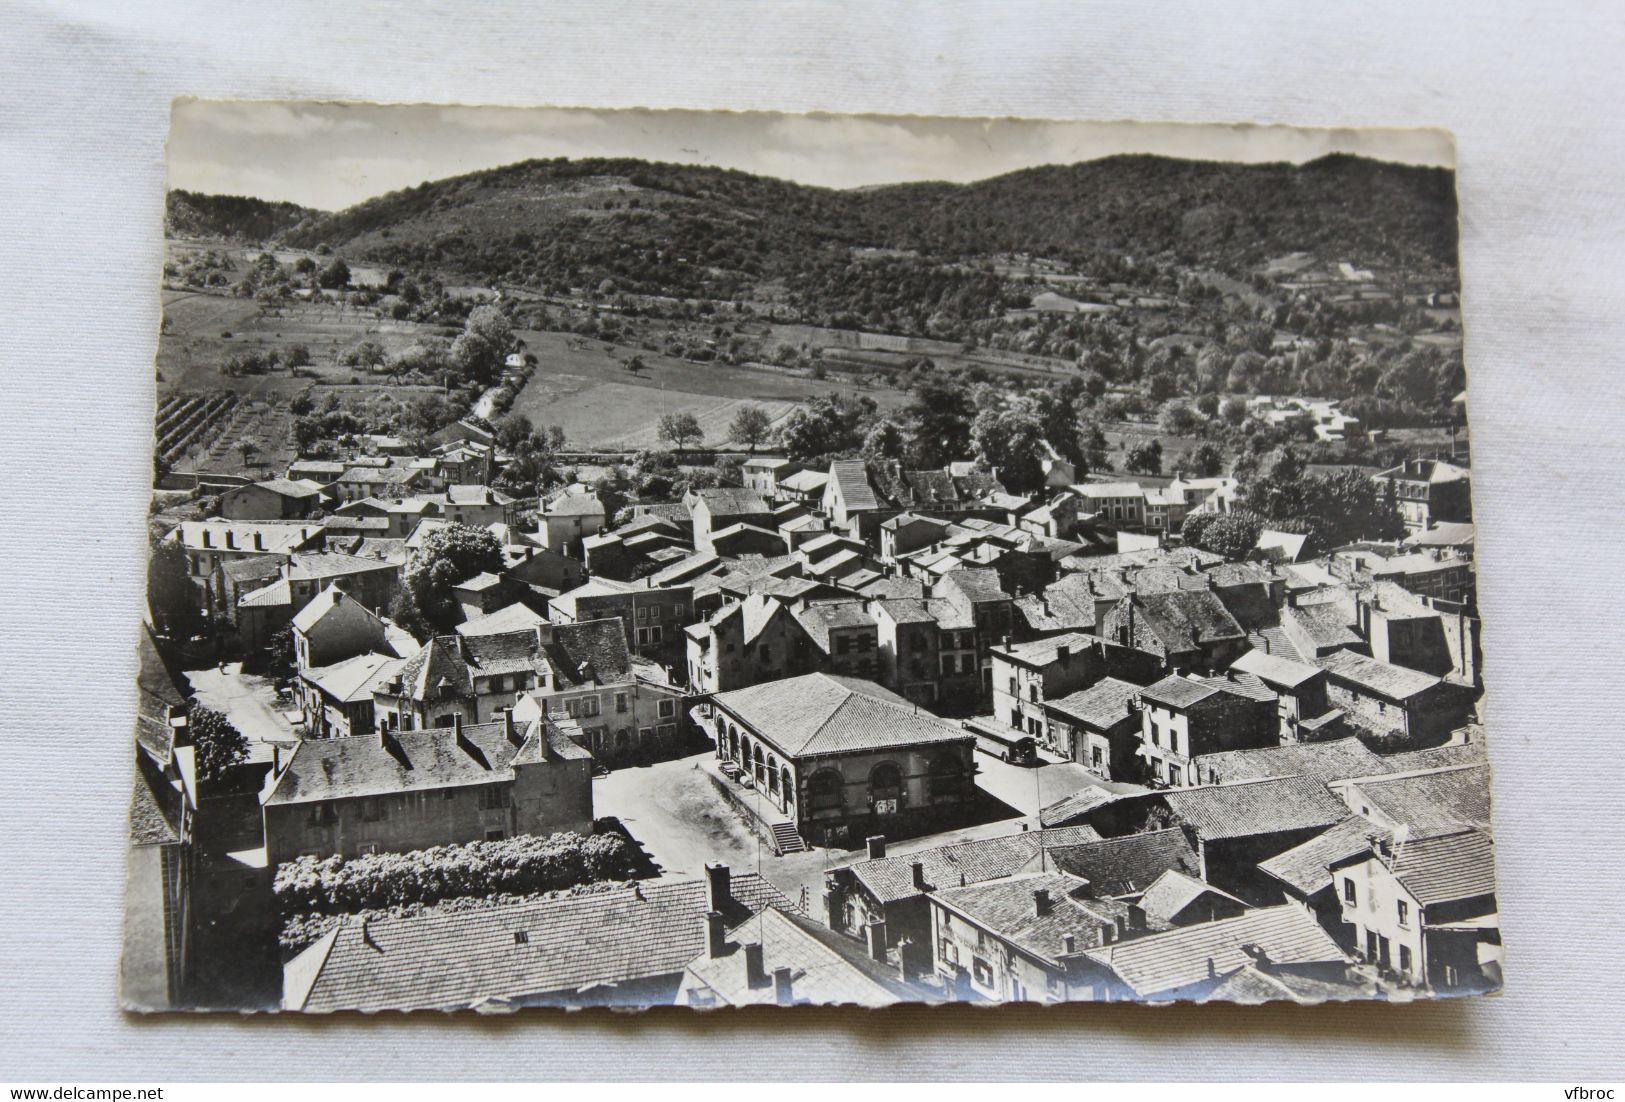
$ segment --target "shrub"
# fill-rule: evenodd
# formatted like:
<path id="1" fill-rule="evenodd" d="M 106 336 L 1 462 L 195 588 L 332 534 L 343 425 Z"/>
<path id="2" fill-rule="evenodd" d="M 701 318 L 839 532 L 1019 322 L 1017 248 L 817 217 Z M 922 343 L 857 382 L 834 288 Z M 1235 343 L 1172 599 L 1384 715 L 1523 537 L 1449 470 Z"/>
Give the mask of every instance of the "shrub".
<path id="1" fill-rule="evenodd" d="M 351 859 L 303 857 L 278 867 L 273 889 L 281 913 L 286 917 L 302 913 L 335 914 L 436 902 L 468 896 L 517 895 L 565 889 L 593 881 L 630 878 L 636 871 L 638 852 L 619 835 L 584 836 L 563 831 L 550 837 L 531 836 L 437 847 L 400 854 L 380 853 Z"/>

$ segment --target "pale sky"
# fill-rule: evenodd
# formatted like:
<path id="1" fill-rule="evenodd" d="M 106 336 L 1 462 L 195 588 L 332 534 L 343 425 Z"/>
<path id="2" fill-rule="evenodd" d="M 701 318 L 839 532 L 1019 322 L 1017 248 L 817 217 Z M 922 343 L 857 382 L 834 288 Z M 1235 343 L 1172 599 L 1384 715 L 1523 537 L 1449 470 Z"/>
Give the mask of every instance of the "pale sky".
<path id="1" fill-rule="evenodd" d="M 245 195 L 333 210 L 397 189 L 531 158 L 617 156 L 724 167 L 811 184 L 839 188 L 923 180 L 970 182 L 1037 165 L 1072 163 L 1120 153 L 1152 153 L 1193 159 L 1301 163 L 1336 151 L 1391 161 L 1453 167 L 1454 143 L 1447 131 L 1079 122 L 1028 120 L 662 111 L 350 104 L 307 102 L 176 100 L 168 149 L 169 186 L 210 193 Z"/>

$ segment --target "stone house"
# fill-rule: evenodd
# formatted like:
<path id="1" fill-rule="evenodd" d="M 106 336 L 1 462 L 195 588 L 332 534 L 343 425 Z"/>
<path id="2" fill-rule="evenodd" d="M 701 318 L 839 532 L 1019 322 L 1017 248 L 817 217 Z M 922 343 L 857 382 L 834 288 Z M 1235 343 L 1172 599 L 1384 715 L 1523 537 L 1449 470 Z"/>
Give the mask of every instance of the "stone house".
<path id="1" fill-rule="evenodd" d="M 407 730 L 386 728 L 353 737 L 303 741 L 273 770 L 261 799 L 268 862 L 272 867 L 303 855 L 355 857 L 372 852 L 405 852 L 434 846 L 567 831 L 592 832 L 591 757 L 544 722 L 521 726 L 508 717 L 493 723 L 464 725 L 459 715 L 450 727 Z"/>
<path id="2" fill-rule="evenodd" d="M 763 813 L 791 823 L 804 840 L 833 844 L 874 834 L 900 835 L 952 828 L 965 822 L 975 802 L 974 736 L 872 682 L 816 673 L 718 694 L 712 699 L 718 758 L 741 765 L 765 797 Z"/>
<path id="3" fill-rule="evenodd" d="M 1279 741 L 1279 721 L 1275 693 L 1258 685 L 1225 678 L 1195 678 L 1173 674 L 1141 689 L 1141 758 L 1152 783 L 1180 787 L 1199 783 L 1195 764 L 1199 756 L 1233 750 L 1272 746 Z"/>

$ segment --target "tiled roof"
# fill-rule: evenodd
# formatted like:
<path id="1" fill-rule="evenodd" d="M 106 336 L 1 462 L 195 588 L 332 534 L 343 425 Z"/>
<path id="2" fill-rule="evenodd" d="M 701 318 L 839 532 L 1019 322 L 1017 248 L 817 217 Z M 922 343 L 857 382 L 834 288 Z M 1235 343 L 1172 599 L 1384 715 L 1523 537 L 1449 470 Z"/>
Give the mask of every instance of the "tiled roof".
<path id="1" fill-rule="evenodd" d="M 1030 594 L 1016 599 L 1017 610 L 1033 631 L 1070 631 L 1092 629 L 1096 623 L 1096 604 L 1095 583 L 1089 574 L 1076 573 L 1065 576 L 1043 590 L 1042 594 Z"/>
<path id="2" fill-rule="evenodd" d="M 973 602 L 1001 601 L 1009 599 L 1009 595 L 1004 591 L 997 572 L 989 568 L 960 568 L 943 575 L 942 584 L 958 590 Z"/>
<path id="3" fill-rule="evenodd" d="M 1203 840 L 1210 841 L 1331 826 L 1347 817 L 1347 808 L 1318 781 L 1308 777 L 1296 776 L 1231 784 L 1175 789 L 1155 793 L 1179 819 L 1192 826 Z"/>
<path id="4" fill-rule="evenodd" d="M 932 899 L 1029 952 L 1054 960 L 1101 946 L 1115 933 L 1118 918 L 1129 919 L 1129 907 L 1116 901 L 1088 896 L 1085 881 L 1064 873 L 1039 873 L 934 892 Z M 1041 910 L 1034 895 L 1039 891 L 1047 892 L 1048 905 Z"/>
<path id="5" fill-rule="evenodd" d="M 593 493 L 573 493 L 567 492 L 549 501 L 543 511 L 548 516 L 580 516 L 605 515 L 604 503 Z"/>
<path id="6" fill-rule="evenodd" d="M 1409 827 L 1413 835 L 1453 831 L 1466 826 L 1488 831 L 1491 827 L 1490 770 L 1488 763 L 1443 768 L 1421 772 L 1349 781 L 1345 798 L 1354 811 L 1377 815 L 1391 822 Z"/>
<path id="7" fill-rule="evenodd" d="M 1481 764 L 1488 761 L 1487 747 L 1483 741 L 1450 744 L 1434 747 L 1385 755 L 1382 759 L 1384 768 L 1393 773 L 1417 771 L 1464 765 Z"/>
<path id="8" fill-rule="evenodd" d="M 1245 907 L 1243 901 L 1195 877 L 1178 870 L 1171 869 L 1166 871 L 1148 886 L 1139 901 L 1139 905 L 1149 917 L 1171 924 L 1185 909 L 1205 895 L 1213 895 Z"/>
<path id="9" fill-rule="evenodd" d="M 1041 809 L 1040 822 L 1045 827 L 1063 826 L 1102 806 L 1128 797 L 1091 785 L 1086 785 L 1077 791 Z"/>
<path id="10" fill-rule="evenodd" d="M 308 498 L 319 496 L 321 492 L 321 486 L 311 481 L 302 479 L 296 480 L 285 478 L 275 478 L 253 483 L 254 486 L 282 496 L 302 500 Z"/>
<path id="11" fill-rule="evenodd" d="M 129 844 L 133 846 L 172 844 L 181 841 L 185 797 L 149 754 L 138 745 L 135 754 L 135 772 L 129 816 Z"/>
<path id="12" fill-rule="evenodd" d="M 1194 876 L 1199 874 L 1200 864 L 1194 847 L 1181 829 L 1169 828 L 1114 838 L 1093 840 L 1051 848 L 1048 857 L 1054 867 L 1089 881 L 1091 894 L 1103 896 L 1126 896 L 1140 893 L 1165 872 L 1176 871 Z M 1046 833 L 1059 834 L 1058 829 Z"/>
<path id="13" fill-rule="evenodd" d="M 877 612 L 883 612 L 888 619 L 898 624 L 913 623 L 930 623 L 935 624 L 936 620 L 923 599 L 908 597 L 897 597 L 877 599 L 875 606 Z"/>
<path id="14" fill-rule="evenodd" d="M 459 505 L 491 505 L 504 506 L 513 504 L 514 498 L 490 487 L 478 484 L 454 484 L 446 486 L 445 497 L 449 503 Z"/>
<path id="15" fill-rule="evenodd" d="M 1138 612 L 1171 650 L 1189 650 L 1200 643 L 1245 638 L 1245 632 L 1213 592 L 1203 589 L 1137 594 L 1132 597 Z"/>
<path id="16" fill-rule="evenodd" d="M 1204 677 L 1199 680 L 1224 692 L 1256 701 L 1275 703 L 1278 698 L 1276 692 L 1258 678 L 1244 672 L 1227 671 L 1227 676 Z"/>
<path id="17" fill-rule="evenodd" d="M 1206 681 L 1177 674 L 1170 674 L 1141 690 L 1142 697 L 1146 700 L 1173 708 L 1188 708 L 1217 694 L 1222 690 Z"/>
<path id="18" fill-rule="evenodd" d="M 383 745 L 376 733 L 339 738 L 300 741 L 262 801 L 268 805 L 297 804 L 512 781 L 513 760 L 525 743 L 542 738 L 543 725 L 535 722 L 510 741 L 504 722 L 463 725 L 460 739 L 454 727 L 393 731 Z M 554 730 L 547 731 L 549 757 L 575 759 L 588 754 Z"/>
<path id="19" fill-rule="evenodd" d="M 925 585 L 920 579 L 897 577 L 881 577 L 858 586 L 858 591 L 867 597 L 892 599 L 909 598 L 923 599 L 925 595 Z"/>
<path id="20" fill-rule="evenodd" d="M 866 464 L 860 460 L 836 460 L 831 463 L 828 478 L 835 483 L 845 507 L 848 511 L 880 508 L 882 504 L 876 495 L 869 479 Z"/>
<path id="21" fill-rule="evenodd" d="M 338 587 L 329 587 L 318 593 L 293 617 L 292 625 L 296 630 L 307 633 L 318 623 L 340 606 L 357 611 L 366 618 L 382 626 L 379 618 L 361 603 L 344 595 Z"/>
<path id="22" fill-rule="evenodd" d="M 995 653 L 1027 667 L 1040 668 L 1053 664 L 1060 660 L 1060 651 L 1065 648 L 1073 655 L 1088 650 L 1096 640 L 1093 636 L 1079 633 L 1068 634 L 1036 640 L 995 649 Z"/>
<path id="23" fill-rule="evenodd" d="M 1290 1000 L 1299 1004 L 1370 998 L 1376 994 L 1373 984 L 1355 977 L 1334 980 L 1323 975 L 1304 973 L 1271 965 L 1262 971 L 1257 965 L 1250 964 L 1233 973 L 1206 995 L 1205 1001 L 1246 1004 Z"/>
<path id="24" fill-rule="evenodd" d="M 252 552 L 284 555 L 322 538 L 324 522 L 234 521 L 217 518 L 201 521 L 182 521 L 170 536 L 189 550 Z M 255 535 L 260 538 L 260 546 L 254 546 Z M 230 535 L 232 546 L 226 546 Z M 205 534 L 210 542 L 205 546 Z"/>
<path id="25" fill-rule="evenodd" d="M 1348 818 L 1300 844 L 1259 864 L 1260 870 L 1290 886 L 1306 897 L 1330 886 L 1332 878 L 1329 868 L 1332 864 L 1371 850 L 1373 837 L 1388 837 L 1387 833 L 1365 818 L 1355 815 Z"/>
<path id="26" fill-rule="evenodd" d="M 278 578 L 271 583 L 243 594 L 238 599 L 238 608 L 270 608 L 291 606 L 293 601 L 291 584 L 286 578 Z"/>
<path id="27" fill-rule="evenodd" d="M 1273 646 L 1270 653 L 1255 647 L 1234 661 L 1230 668 L 1253 675 L 1269 685 L 1291 689 L 1297 688 L 1321 675 L 1322 671 L 1318 667 L 1275 654 Z"/>
<path id="28" fill-rule="evenodd" d="M 1137 997 L 1148 998 L 1168 994 L 1251 965 L 1254 959 L 1243 947 L 1256 947 L 1277 964 L 1346 961 L 1345 955 L 1312 917 L 1294 903 L 1254 910 L 1240 916 L 1145 936 L 1092 950 L 1088 956 L 1112 971 Z"/>
<path id="29" fill-rule="evenodd" d="M 1492 838 L 1481 831 L 1470 831 L 1409 841 L 1401 839 L 1394 842 L 1391 872 L 1423 906 L 1493 894 L 1496 888 Z"/>
<path id="30" fill-rule="evenodd" d="M 1302 605 L 1285 609 L 1283 615 L 1298 626 L 1318 647 L 1340 647 L 1363 644 L 1363 640 L 1347 622 L 1347 616 L 1337 603 L 1323 603 L 1314 605 Z"/>
<path id="31" fill-rule="evenodd" d="M 700 881 L 656 881 L 585 895 L 363 923 L 351 920 L 289 964 L 283 1007 L 316 1012 L 467 1008 L 490 1002 L 523 1002 L 551 994 L 566 997 L 590 986 L 624 984 L 643 979 L 676 975 L 704 949 L 705 884 Z M 766 906 L 793 909 L 779 890 L 753 872 L 732 877 L 731 902 L 724 916 L 737 923 Z"/>
<path id="32" fill-rule="evenodd" d="M 807 634 L 819 648 L 827 652 L 831 650 L 831 631 L 866 628 L 872 629 L 877 626 L 874 617 L 867 612 L 862 602 L 856 601 L 839 602 L 829 601 L 811 604 L 797 609 L 792 614 Z"/>
<path id="33" fill-rule="evenodd" d="M 710 487 L 693 491 L 693 496 L 689 505 L 691 511 L 698 504 L 704 504 L 712 516 L 762 515 L 770 513 L 771 509 L 759 493 L 753 490 L 731 487 Z"/>
<path id="34" fill-rule="evenodd" d="M 1321 658 L 1320 664 L 1334 680 L 1349 682 L 1358 687 L 1395 700 L 1404 701 L 1442 684 L 1441 679 L 1425 673 L 1378 660 L 1343 648 Z"/>
<path id="35" fill-rule="evenodd" d="M 465 637 L 469 637 L 502 634 L 515 631 L 533 629 L 538 625 L 546 622 L 546 618 L 525 605 L 517 602 L 501 609 L 466 621 L 456 626 L 456 632 Z"/>
<path id="36" fill-rule="evenodd" d="M 1322 782 L 1368 776 L 1385 770 L 1385 761 L 1370 750 L 1357 738 L 1349 737 L 1335 740 L 1226 751 L 1201 756 L 1196 759 L 1205 775 L 1217 777 L 1222 784 L 1298 775 L 1312 777 Z"/>
<path id="37" fill-rule="evenodd" d="M 716 695 L 715 701 L 778 747 L 783 754 L 794 757 L 936 743 L 951 743 L 974 738 L 969 733 L 873 682 L 815 672 Z"/>
<path id="38" fill-rule="evenodd" d="M 1104 482 L 1102 483 L 1083 483 L 1072 486 L 1072 491 L 1083 497 L 1095 499 L 1144 497 L 1144 490 L 1138 482 Z"/>
<path id="39" fill-rule="evenodd" d="M 1012 875 L 1036 863 L 1041 848 L 1054 853 L 1056 848 L 1096 841 L 1100 837 L 1093 828 L 1082 826 L 1051 830 L 1029 831 L 991 838 L 974 840 L 857 862 L 849 866 L 857 881 L 883 905 L 921 894 L 914 884 L 912 865 L 920 862 L 924 880 L 930 889 L 963 886 Z"/>
<path id="40" fill-rule="evenodd" d="M 777 1003 L 774 973 L 781 968 L 790 968 L 791 991 L 794 1003 L 875 1007 L 906 1001 L 920 1001 L 924 993 L 901 980 L 898 966 L 871 959 L 862 941 L 836 933 L 801 914 L 770 906 L 731 931 L 724 954 L 714 959 L 703 953 L 688 965 L 688 974 L 705 985 L 719 1001 L 731 1006 Z M 761 944 L 766 982 L 750 985 L 743 944 Z"/>
<path id="41" fill-rule="evenodd" d="M 328 551 L 318 552 L 297 552 L 290 557 L 285 574 L 289 580 L 311 580 L 382 571 L 392 571 L 396 569 L 393 565 L 374 558 L 368 558 Z"/>
<path id="42" fill-rule="evenodd" d="M 830 476 L 825 472 L 810 470 L 803 470 L 779 480 L 778 485 L 782 488 L 798 493 L 809 494 L 819 492 L 827 485 Z"/>
<path id="43" fill-rule="evenodd" d="M 1137 713 L 1129 704 L 1141 691 L 1141 686 L 1113 677 L 1106 677 L 1090 687 L 1044 703 L 1046 710 L 1079 722 L 1096 731 L 1105 731 Z"/>
<path id="44" fill-rule="evenodd" d="M 344 661 L 327 666 L 307 669 L 301 672 L 300 677 L 334 699 L 346 703 L 372 699 L 374 684 L 395 674 L 405 661 L 392 656 L 369 653 L 355 656 Z"/>

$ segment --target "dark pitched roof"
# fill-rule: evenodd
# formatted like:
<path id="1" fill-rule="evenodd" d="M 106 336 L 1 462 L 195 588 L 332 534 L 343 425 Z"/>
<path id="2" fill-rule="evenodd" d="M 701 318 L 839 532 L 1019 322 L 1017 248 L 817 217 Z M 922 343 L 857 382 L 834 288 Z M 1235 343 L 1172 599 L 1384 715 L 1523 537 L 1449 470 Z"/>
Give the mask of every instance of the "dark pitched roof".
<path id="1" fill-rule="evenodd" d="M 133 846 L 172 844 L 182 841 L 183 820 L 185 796 L 165 774 L 162 768 L 147 751 L 138 745 L 135 755 L 135 772 L 129 816 L 129 843 Z"/>
<path id="2" fill-rule="evenodd" d="M 1137 997 L 1148 998 L 1177 991 L 1248 966 L 1255 960 L 1246 947 L 1258 947 L 1278 964 L 1347 961 L 1345 955 L 1312 917 L 1294 903 L 1254 910 L 1237 917 L 1170 930 L 1091 950 L 1088 956 L 1113 972 Z"/>
<path id="3" fill-rule="evenodd" d="M 819 648 L 827 652 L 831 649 L 831 631 L 838 630 L 876 627 L 876 621 L 867 611 L 862 602 L 854 601 L 838 602 L 830 601 L 814 603 L 797 609 L 792 613 L 807 634 Z"/>
<path id="4" fill-rule="evenodd" d="M 1356 811 L 1367 810 L 1392 822 L 1408 826 L 1413 834 L 1447 832 L 1467 826 L 1487 830 L 1491 828 L 1490 767 L 1486 763 L 1350 781 L 1348 799 Z"/>
<path id="5" fill-rule="evenodd" d="M 1483 741 L 1450 744 L 1386 755 L 1381 758 L 1385 769 L 1394 773 L 1434 769 L 1455 766 L 1486 763 L 1488 759 L 1487 748 Z"/>
<path id="6" fill-rule="evenodd" d="M 1044 703 L 1045 709 L 1080 722 L 1101 732 L 1136 714 L 1130 703 L 1141 691 L 1142 687 L 1114 677 L 1107 677 L 1090 687 Z"/>
<path id="7" fill-rule="evenodd" d="M 1368 820 L 1358 816 L 1351 816 L 1306 841 L 1259 864 L 1261 870 L 1295 889 L 1306 897 L 1331 885 L 1330 865 L 1371 850 L 1373 837 L 1387 837 L 1387 833 Z"/>
<path id="8" fill-rule="evenodd" d="M 1210 841 L 1331 826 L 1347 817 L 1347 807 L 1329 792 L 1324 784 L 1310 777 L 1294 776 L 1232 784 L 1174 789 L 1155 793 L 1180 820 L 1192 826 L 1203 840 Z"/>
<path id="9" fill-rule="evenodd" d="M 711 487 L 693 491 L 690 507 L 691 512 L 696 504 L 704 504 L 712 516 L 764 515 L 771 513 L 771 509 L 759 493 L 753 490 L 731 487 Z"/>
<path id="10" fill-rule="evenodd" d="M 1492 838 L 1477 829 L 1411 841 L 1401 840 L 1394 843 L 1391 870 L 1396 879 L 1424 906 L 1451 901 L 1468 899 L 1494 894 L 1496 886 Z"/>
<path id="11" fill-rule="evenodd" d="M 865 462 L 858 460 L 832 460 L 828 477 L 835 485 L 847 510 L 877 509 L 883 506 L 872 487 Z"/>
<path id="12" fill-rule="evenodd" d="M 863 749 L 954 742 L 974 738 L 969 733 L 873 682 L 815 672 L 716 695 L 715 703 L 731 712 L 791 756 L 848 752 Z"/>
<path id="13" fill-rule="evenodd" d="M 1213 591 L 1202 589 L 1137 594 L 1130 598 L 1153 631 L 1170 650 L 1189 650 L 1202 643 L 1245 638 L 1246 633 Z"/>
<path id="14" fill-rule="evenodd" d="M 1108 937 L 1115 936 L 1118 918 L 1129 919 L 1129 907 L 1113 900 L 1088 896 L 1084 881 L 1064 873 L 1039 873 L 937 891 L 931 899 L 1028 951 L 1054 961 L 1105 944 Z M 1034 895 L 1046 891 L 1049 905 L 1041 910 Z M 1069 937 L 1073 948 L 1066 948 Z"/>
<path id="15" fill-rule="evenodd" d="M 957 590 L 974 602 L 1001 601 L 1009 599 L 995 570 L 988 568 L 967 568 L 954 569 L 943 576 L 940 582 Z"/>
<path id="16" fill-rule="evenodd" d="M 705 884 L 700 881 L 654 881 L 579 896 L 368 922 L 349 921 L 288 964 L 283 1007 L 316 1012 L 467 1008 L 486 1003 L 521 1002 L 552 994 L 567 997 L 586 988 L 677 974 L 704 949 Z M 731 877 L 731 903 L 724 916 L 736 923 L 767 906 L 794 909 L 779 890 L 753 872 Z"/>
<path id="17" fill-rule="evenodd" d="M 1170 674 L 1140 690 L 1144 699 L 1173 708 L 1188 708 L 1221 692 L 1219 688 L 1205 681 L 1176 674 Z"/>
<path id="18" fill-rule="evenodd" d="M 1194 876 L 1199 874 L 1200 866 L 1194 847 L 1181 829 L 1170 828 L 1131 835 L 1052 847 L 1047 855 L 1055 867 L 1089 881 L 1091 894 L 1106 896 L 1128 896 L 1142 892 L 1161 875 L 1172 870 Z"/>
<path id="19" fill-rule="evenodd" d="M 1100 835 L 1091 827 L 1083 826 L 1049 830 L 1031 831 L 946 845 L 854 863 L 848 866 L 859 883 L 883 905 L 921 894 L 914 884 L 912 865 L 920 862 L 925 883 L 932 889 L 978 883 L 1015 874 L 1036 862 L 1041 848 L 1053 854 L 1060 848 L 1098 840 Z"/>
<path id="20" fill-rule="evenodd" d="M 1313 777 L 1323 783 L 1355 777 L 1369 776 L 1384 769 L 1384 760 L 1371 751 L 1357 738 L 1350 737 L 1324 742 L 1300 743 L 1253 749 L 1234 750 L 1199 756 L 1199 766 L 1223 783 L 1229 783 L 1298 775 Z"/>
<path id="21" fill-rule="evenodd" d="M 1246 905 L 1243 901 L 1209 884 L 1195 876 L 1178 870 L 1167 870 L 1147 887 L 1138 903 L 1148 917 L 1158 919 L 1166 923 L 1173 923 L 1189 906 L 1205 896 L 1211 895 L 1238 905 L 1244 910 Z"/>
<path id="22" fill-rule="evenodd" d="M 1432 675 L 1375 659 L 1349 650 L 1336 650 L 1318 661 L 1332 679 L 1348 683 L 1394 700 L 1404 701 L 1421 694 L 1442 684 L 1441 679 Z"/>
<path id="23" fill-rule="evenodd" d="M 544 737 L 543 724 L 531 724 L 530 729 L 510 740 L 504 722 L 462 726 L 461 735 L 452 727 L 393 732 L 382 744 L 376 734 L 299 742 L 262 801 L 266 805 L 294 804 L 512 781 L 514 759 L 525 743 L 546 738 L 548 756 L 567 759 L 591 756 L 549 726 Z"/>
<path id="24" fill-rule="evenodd" d="M 1040 822 L 1045 827 L 1057 827 L 1065 825 L 1102 806 L 1130 798 L 1093 785 L 1086 785 L 1077 791 L 1041 809 Z"/>
<path id="25" fill-rule="evenodd" d="M 731 931 L 724 954 L 714 959 L 703 953 L 688 965 L 688 973 L 707 987 L 720 1001 L 733 1006 L 777 1003 L 774 973 L 780 968 L 789 968 L 793 1002 L 816 1005 L 854 1005 L 875 1007 L 922 1000 L 924 992 L 902 981 L 898 967 L 869 957 L 863 942 L 841 935 L 798 913 L 769 906 Z M 742 945 L 747 943 L 761 944 L 767 982 L 751 986 Z"/>

